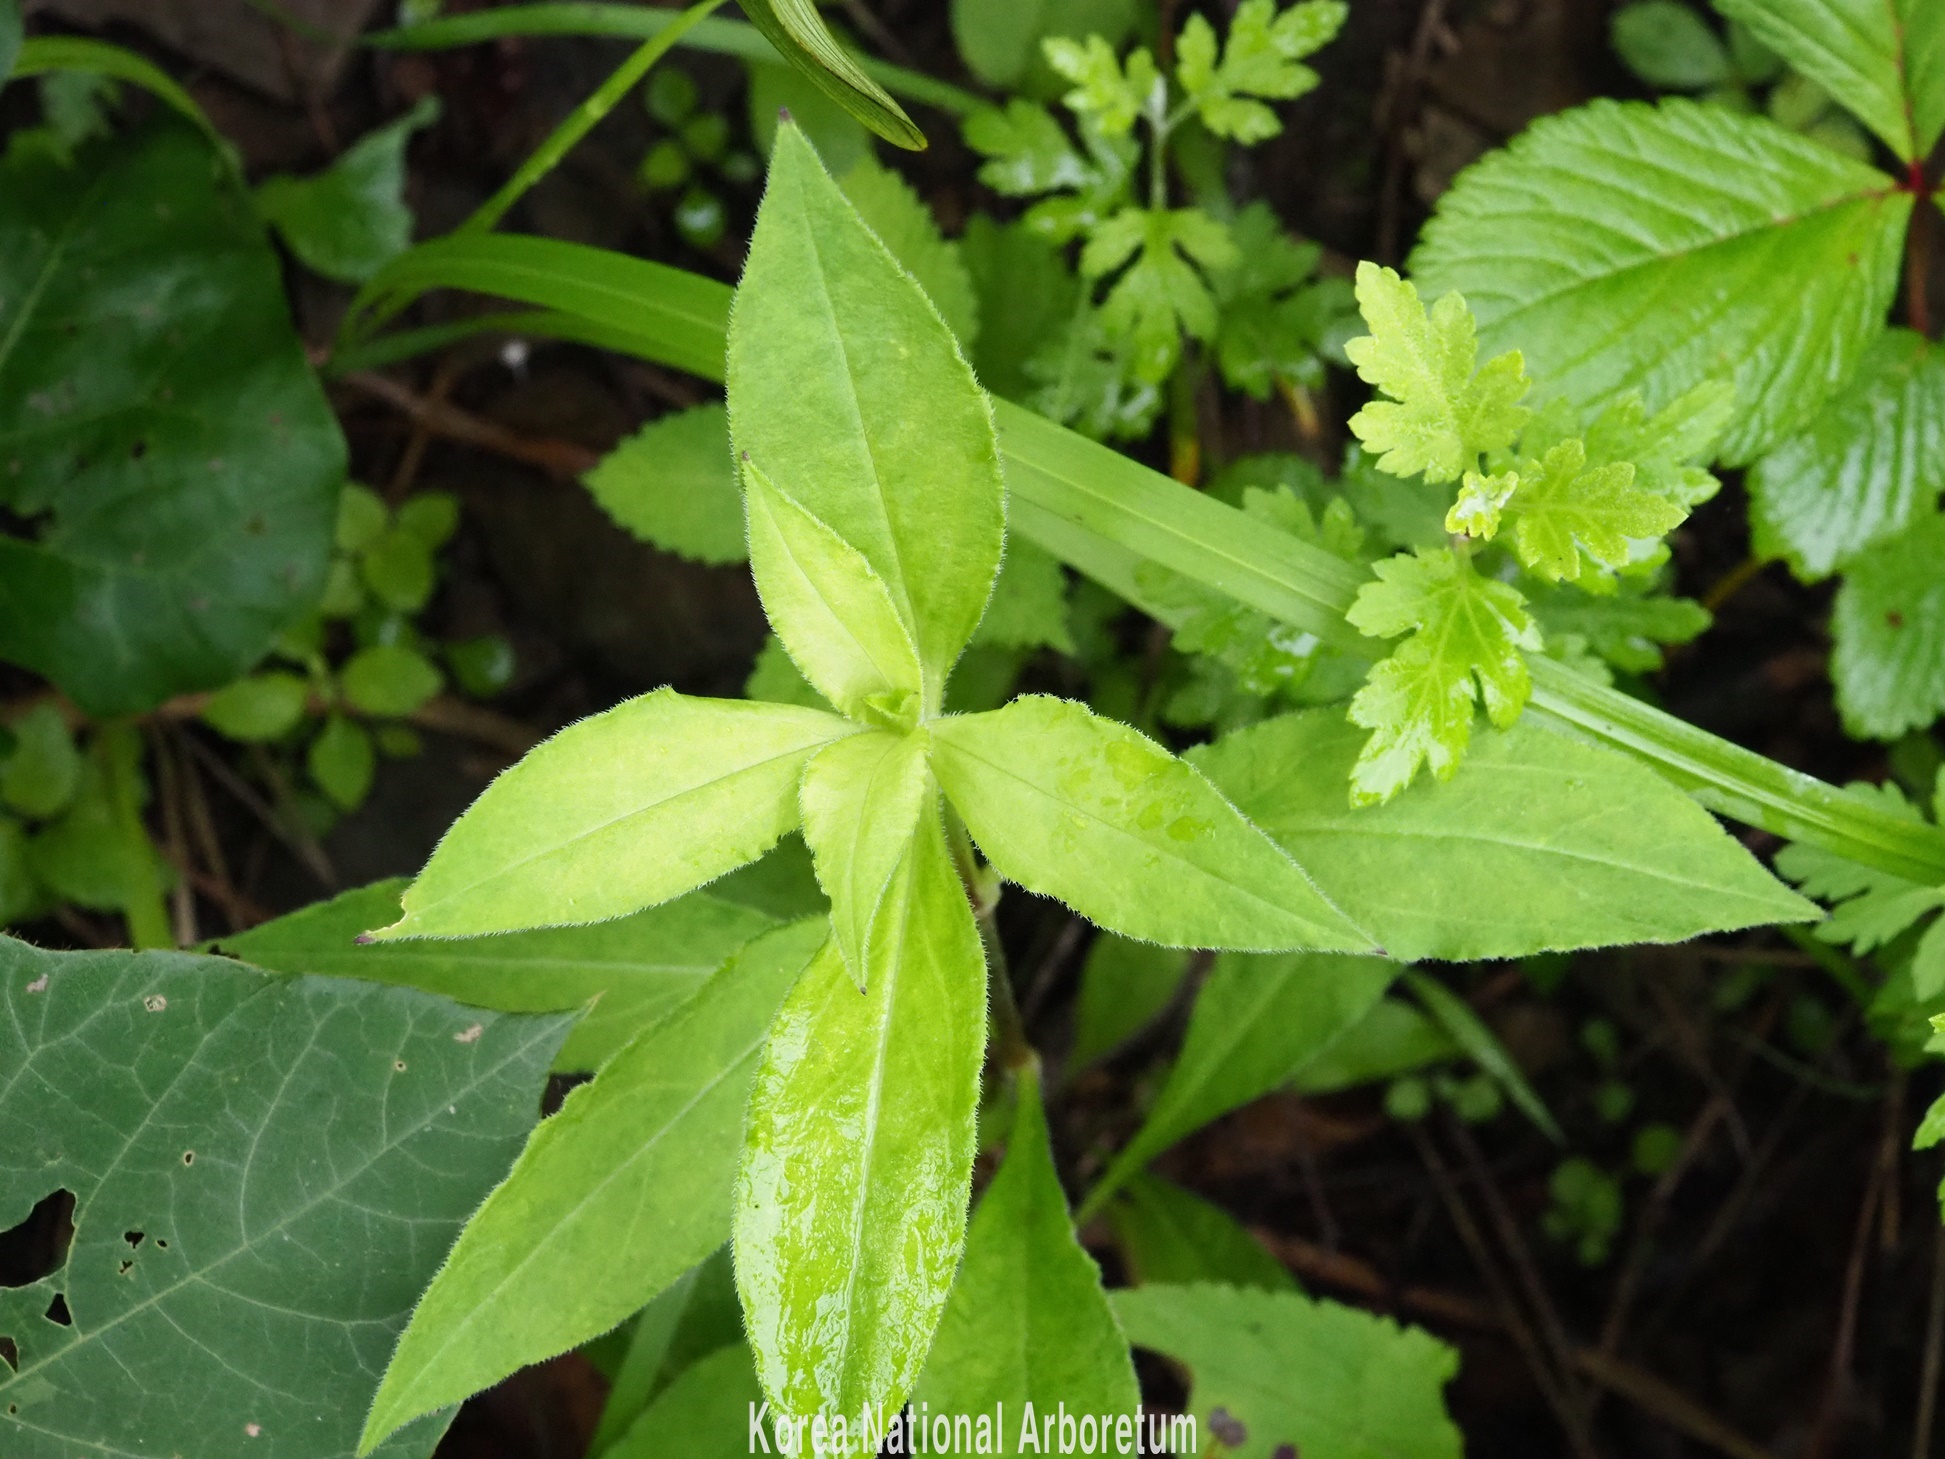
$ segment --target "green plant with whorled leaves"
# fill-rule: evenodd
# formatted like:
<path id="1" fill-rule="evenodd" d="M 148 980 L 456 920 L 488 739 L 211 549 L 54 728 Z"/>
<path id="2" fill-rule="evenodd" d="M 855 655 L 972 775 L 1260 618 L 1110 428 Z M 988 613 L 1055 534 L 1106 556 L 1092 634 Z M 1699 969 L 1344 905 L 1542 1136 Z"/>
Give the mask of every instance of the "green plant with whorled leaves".
<path id="1" fill-rule="evenodd" d="M 954 1278 L 964 1227 L 989 991 L 980 927 L 1002 878 L 1062 899 L 1101 925 L 1151 941 L 1241 949 L 1372 949 L 1372 939 L 1322 895 L 1293 859 L 1241 816 L 1202 774 L 1152 742 L 1071 702 L 1031 697 L 980 715 L 942 715 L 945 680 L 983 615 L 1005 547 L 1005 497 L 989 406 L 936 313 L 851 210 L 795 129 L 782 128 L 729 339 L 730 415 L 745 497 L 752 567 L 771 622 L 795 664 L 837 711 L 656 693 L 572 727 L 503 776 L 452 829 L 404 899 L 404 917 L 374 937 L 456 936 L 615 917 L 679 895 L 759 856 L 800 825 L 831 906 L 828 936 L 803 934 L 755 1066 L 734 1211 L 738 1281 L 758 1370 L 773 1404 L 785 1415 L 896 1406 L 911 1389 Z M 536 1196 L 518 1172 L 461 1243 L 402 1344 L 374 1408 L 369 1440 L 535 1355 L 510 1345 L 464 1360 L 479 1273 L 510 1240 L 540 1237 L 515 1214 Z M 608 1326 L 653 1292 L 611 1292 Z"/>

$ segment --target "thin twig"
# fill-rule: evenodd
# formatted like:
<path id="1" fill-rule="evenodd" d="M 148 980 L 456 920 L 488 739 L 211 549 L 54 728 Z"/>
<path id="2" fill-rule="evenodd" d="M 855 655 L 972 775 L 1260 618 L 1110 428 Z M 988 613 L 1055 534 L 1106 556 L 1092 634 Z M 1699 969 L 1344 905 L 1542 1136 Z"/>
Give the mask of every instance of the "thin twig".
<path id="1" fill-rule="evenodd" d="M 1419 1123 L 1409 1126 L 1420 1154 L 1452 1222 L 1488 1287 L 1502 1324 L 1526 1360 L 1537 1387 L 1554 1412 L 1576 1454 L 1591 1459 L 1595 1452 L 1582 1428 L 1579 1409 L 1567 1389 L 1563 1375 L 1552 1368 L 1544 1349 L 1518 1308 L 1508 1284 L 1432 1140 Z"/>
<path id="2" fill-rule="evenodd" d="M 1804 1459 L 1824 1459 L 1841 1430 L 1843 1410 L 1849 1392 L 1852 1361 L 1871 1235 L 1885 1187 L 1896 1175 L 1896 1135 L 1899 1125 L 1901 1080 L 1896 1082 L 1884 1102 L 1884 1132 L 1874 1156 L 1859 1210 L 1845 1273 L 1838 1322 L 1825 1384 L 1810 1437 L 1804 1448 Z"/>
<path id="3" fill-rule="evenodd" d="M 1932 1434 L 1936 1415 L 1936 1402 L 1942 1366 L 1945 1362 L 1945 1227 L 1941 1227 L 1934 1238 L 1932 1277 L 1920 1378 L 1918 1406 L 1914 1427 L 1912 1459 L 1930 1459 Z"/>
<path id="4" fill-rule="evenodd" d="M 1617 1353 L 1640 1281 L 1645 1275 L 1653 1249 L 1653 1237 L 1668 1209 L 1673 1193 L 1705 1146 L 1715 1126 L 1729 1108 L 1727 1096 L 1719 1093 L 1707 1102 L 1692 1121 L 1676 1160 L 1660 1175 L 1639 1218 L 1630 1251 L 1615 1284 L 1599 1340 L 1598 1351 L 1609 1357 Z"/>
<path id="5" fill-rule="evenodd" d="M 184 742 L 205 770 L 259 821 L 272 837 L 282 844 L 327 888 L 334 889 L 336 884 L 335 874 L 315 843 L 296 836 L 274 809 L 226 764 L 193 736 L 184 736 Z"/>
<path id="6" fill-rule="evenodd" d="M 340 378 L 342 383 L 393 405 L 420 429 L 439 437 L 487 449 L 531 465 L 562 479 L 575 479 L 593 468 L 601 454 L 575 443 L 551 438 L 530 438 L 447 403 L 422 395 L 388 377 L 367 371 L 353 371 Z"/>
<path id="7" fill-rule="evenodd" d="M 1030 1024 L 1036 1019 L 1062 967 L 1071 956 L 1086 933 L 1088 925 L 1081 917 L 1070 915 L 1048 949 L 1021 1002 L 1022 1019 Z"/>
<path id="8" fill-rule="evenodd" d="M 1464 1122 L 1454 1117 L 1447 1121 L 1448 1129 L 1465 1158 L 1516 1275 L 1539 1320 L 1540 1330 L 1562 1372 L 1564 1392 L 1572 1407 L 1576 1424 L 1568 1431 L 1578 1446 L 1592 1452 L 1591 1442 L 1585 1431 L 1586 1409 L 1577 1385 L 1567 1376 L 1571 1371 L 1570 1355 L 1573 1347 L 1517 1223 L 1506 1205 L 1477 1144 Z"/>
<path id="9" fill-rule="evenodd" d="M 164 853 L 179 874 L 170 894 L 172 930 L 177 947 L 191 947 L 200 940 L 195 913 L 194 866 L 188 851 L 180 770 L 162 731 L 151 725 L 147 736 L 155 771 L 164 831 Z"/>

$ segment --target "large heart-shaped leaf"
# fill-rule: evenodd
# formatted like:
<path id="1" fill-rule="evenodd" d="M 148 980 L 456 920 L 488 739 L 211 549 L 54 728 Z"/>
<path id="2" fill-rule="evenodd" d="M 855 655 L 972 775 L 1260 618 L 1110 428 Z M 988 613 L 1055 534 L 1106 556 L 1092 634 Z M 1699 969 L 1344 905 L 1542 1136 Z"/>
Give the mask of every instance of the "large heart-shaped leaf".
<path id="1" fill-rule="evenodd" d="M 284 979 L 228 960 L 169 953 L 49 953 L 0 938 L 0 1227 L 21 1222 L 36 1202 L 62 1190 L 74 1197 L 74 1234 L 63 1264 L 31 1284 L 1 1292 L 0 1452 L 13 1459 L 89 1456 L 316 1459 L 348 1457 L 393 1341 L 463 1221 L 508 1166 L 536 1117 L 542 1084 L 569 1017 L 484 1014 L 417 991 L 325 978 Z M 431 1449 L 450 1414 L 427 1417 L 385 1446 L 385 1459 L 418 1459 Z"/>
<path id="2" fill-rule="evenodd" d="M 39 149 L 15 149 L 0 167 L 0 505 L 33 524 L 35 540 L 0 536 L 0 656 L 46 675 L 92 713 L 139 712 L 178 692 L 221 685 L 245 670 L 322 589 L 345 462 L 344 442 L 287 316 L 278 263 L 245 196 L 206 139 L 176 121 L 83 150 L 70 167 Z"/>

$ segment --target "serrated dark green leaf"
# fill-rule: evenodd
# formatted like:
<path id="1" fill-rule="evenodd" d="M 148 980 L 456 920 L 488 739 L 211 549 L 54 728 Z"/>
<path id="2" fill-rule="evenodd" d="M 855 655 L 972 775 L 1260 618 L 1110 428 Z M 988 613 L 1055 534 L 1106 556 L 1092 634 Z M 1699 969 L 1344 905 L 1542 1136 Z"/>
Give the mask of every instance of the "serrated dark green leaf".
<path id="1" fill-rule="evenodd" d="M 1945 11 L 1930 0 L 1715 0 L 1719 9 L 1863 121 L 1903 160 L 1921 160 L 1931 151 L 1945 122 Z"/>
<path id="2" fill-rule="evenodd" d="M 473 939 L 357 943 L 360 933 L 398 919 L 404 879 L 394 879 L 351 891 L 217 942 L 218 947 L 260 967 L 282 972 L 321 974 L 411 986 L 486 1008 L 517 1012 L 586 1010 L 560 1051 L 556 1067 L 568 1071 L 597 1069 L 622 1044 L 690 998 L 714 971 L 753 938 L 775 925 L 775 917 L 701 891 L 623 918 L 583 927 L 541 929 Z"/>
<path id="3" fill-rule="evenodd" d="M 1462 1438 L 1445 1411 L 1441 1389 L 1458 1369 L 1458 1353 L 1421 1331 L 1332 1302 L 1232 1287 L 1194 1285 L 1142 1287 L 1115 1293 L 1115 1307 L 1133 1343 L 1185 1363 L 1194 1375 L 1189 1407 L 1199 1422 L 1197 1440 L 1212 1432 L 1209 1417 L 1220 1406 L 1244 1436 L 1223 1450 L 1237 1459 L 1272 1459 L 1280 1445 L 1311 1459 L 1460 1459 Z"/>
<path id="4" fill-rule="evenodd" d="M 1784 556 L 1800 579 L 1815 582 L 1874 544 L 1898 533 L 1934 509 L 1945 486 L 1945 358 L 1922 334 L 1890 329 L 1873 342 L 1850 381 L 1806 427 L 1757 461 L 1748 475 L 1753 529 L 1762 554 Z"/>
<path id="5" fill-rule="evenodd" d="M 226 960 L 174 954 L 48 953 L 0 939 L 0 1065 L 11 1072 L 0 1101 L 0 1223 L 15 1224 L 42 1195 L 65 1188 L 76 1196 L 75 1234 L 62 1267 L 32 1284 L 0 1293 L 0 1327 L 19 1349 L 13 1369 L 0 1369 L 0 1445 L 11 1459 L 72 1459 L 75 1454 L 336 1459 L 352 1454 L 359 1422 L 395 1335 L 461 1223 L 507 1166 L 535 1118 L 546 1070 L 570 1020 L 479 1013 L 427 994 L 342 980 L 272 976 Z M 419 1423 L 380 1451 L 389 1459 L 423 1459 L 445 1425 L 441 1415 Z M 59 1293 L 72 1322 L 62 1326 L 44 1315 Z"/>
<path id="6" fill-rule="evenodd" d="M 251 666 L 322 588 L 346 455 L 342 437 L 290 324 L 277 261 L 246 199 L 204 137 L 173 121 L 83 150 L 71 168 L 34 149 L 16 149 L 0 171 L 0 407 L 0 502 L 33 525 L 35 538 L 0 536 L 0 655 L 50 678 L 93 714 L 142 711 L 178 692 L 221 686 Z"/>
<path id="7" fill-rule="evenodd" d="M 1510 146 L 1468 169 L 1443 197 L 1411 264 L 1425 294 L 1463 291 L 1477 319 L 1484 349 L 1520 348 L 1534 376 L 1585 407 L 1638 388 L 1652 411 L 1728 368 L 1737 388 L 1737 418 L 1721 448 L 1725 461 L 1744 464 L 1799 428 L 1854 367 L 1880 328 L 1897 280 L 1911 196 L 1885 175 L 1765 121 L 1678 99 L 1658 106 L 1601 101 L 1539 121 Z"/>
<path id="8" fill-rule="evenodd" d="M 1830 668 L 1846 728 L 1860 737 L 1893 739 L 1908 731 L 1926 729 L 1945 712 L 1945 566 L 1945 514 L 1933 512 L 1851 561 L 1832 614 L 1833 654 Z"/>

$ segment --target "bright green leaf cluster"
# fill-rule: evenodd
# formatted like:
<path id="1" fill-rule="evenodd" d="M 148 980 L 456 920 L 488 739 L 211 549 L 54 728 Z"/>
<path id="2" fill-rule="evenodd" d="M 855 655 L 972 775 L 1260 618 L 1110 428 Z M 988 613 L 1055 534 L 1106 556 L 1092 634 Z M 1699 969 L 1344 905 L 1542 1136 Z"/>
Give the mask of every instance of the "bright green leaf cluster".
<path id="1" fill-rule="evenodd" d="M 1275 113 L 1256 98 L 1288 100 L 1305 94 L 1318 84 L 1318 75 L 1300 61 L 1333 39 L 1350 13 L 1344 0 L 1305 0 L 1279 13 L 1275 0 L 1247 0 L 1236 10 L 1219 56 L 1215 31 L 1201 14 L 1191 16 L 1177 41 L 1177 79 L 1209 131 L 1246 144 L 1265 140 L 1282 130 Z"/>
<path id="2" fill-rule="evenodd" d="M 1651 417 L 1634 394 L 1612 401 L 1581 429 L 1578 412 L 1561 402 L 1535 413 L 1520 403 L 1531 387 L 1517 350 L 1478 366 L 1475 318 L 1459 295 L 1447 294 L 1427 311 L 1414 286 L 1390 270 L 1365 262 L 1358 270 L 1357 297 L 1371 333 L 1345 345 L 1361 376 L 1387 397 L 1366 405 L 1349 423 L 1382 472 L 1434 484 L 1461 483 L 1441 525 L 1459 541 L 1379 562 L 1348 617 L 1366 635 L 1407 641 L 1375 667 L 1351 705 L 1351 720 L 1374 731 L 1352 777 L 1352 802 L 1367 805 L 1396 795 L 1425 763 L 1442 779 L 1452 775 L 1469 739 L 1475 701 L 1502 729 L 1518 716 L 1530 691 L 1523 651 L 1539 651 L 1543 641 L 1521 588 L 1473 565 L 1472 556 L 1507 527 L 1513 565 L 1545 583 L 1576 582 L 1602 596 L 1618 596 L 1622 574 L 1652 572 L 1666 555 L 1659 540 L 1717 487 L 1700 465 L 1729 421 L 1732 392 L 1719 382 L 1702 382 Z M 1587 654 L 1585 634 L 1560 646 Z M 1670 638 L 1680 638 L 1685 622 L 1670 624 Z"/>
<path id="3" fill-rule="evenodd" d="M 1191 946 L 1369 951 L 1373 943 L 1195 769 L 1136 732 L 1070 702 L 1032 697 L 983 714 L 943 714 L 944 682 L 986 612 L 1004 547 L 1004 495 L 989 405 L 936 311 L 825 173 L 799 131 L 782 126 L 729 336 L 729 406 L 756 584 L 783 650 L 832 710 L 656 692 L 568 728 L 502 776 L 450 830 L 378 941 L 598 922 L 676 898 L 752 860 L 800 826 L 831 908 L 823 948 L 807 947 L 746 1076 L 709 1076 L 723 1099 L 750 1097 L 733 1201 L 736 1272 L 757 1373 L 780 1416 L 896 1408 L 912 1390 L 957 1270 L 964 1235 L 985 1024 L 985 959 L 968 892 L 990 897 L 992 874 L 974 864 L 974 841 L 997 873 L 1128 936 Z M 469 1317 L 510 1278 L 473 1276 L 455 1259 L 402 1344 L 366 1439 L 538 1354 L 491 1337 Z M 496 1215 L 571 1199 L 588 1177 L 573 1163 L 546 1178 L 517 1171 L 467 1240 L 502 1264 L 549 1241 L 550 1219 Z M 598 1108 L 600 1091 L 662 1034 L 652 1029 L 615 1057 L 577 1110 Z M 561 1346 L 615 1319 L 565 1313 L 540 1346 Z M 685 1266 L 722 1238 L 714 1225 L 679 1255 Z M 727 1181 L 711 1174 L 712 1201 L 729 1202 Z M 684 1033 L 701 1058 L 717 1043 Z"/>

